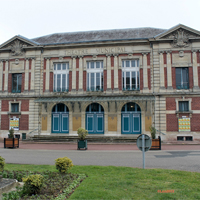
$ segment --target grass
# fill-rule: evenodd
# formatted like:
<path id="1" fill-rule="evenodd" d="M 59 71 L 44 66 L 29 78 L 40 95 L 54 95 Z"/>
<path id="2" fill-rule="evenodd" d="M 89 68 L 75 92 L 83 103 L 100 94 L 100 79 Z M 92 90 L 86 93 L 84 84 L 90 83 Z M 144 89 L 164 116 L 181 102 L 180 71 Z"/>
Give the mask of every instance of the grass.
<path id="1" fill-rule="evenodd" d="M 126 167 L 118 167 L 110 166 L 106 167 L 98 166 L 74 166 L 70 171 L 71 173 L 80 174 L 84 174 L 89 175 L 80 185 L 70 197 L 70 199 L 88 199 L 86 200 L 93 199 L 117 199 L 123 200 L 128 199 L 169 199 L 191 199 L 200 199 L 200 173 L 192 172 L 158 169 L 142 169 Z M 52 171 L 56 171 L 55 166 L 41 165 L 28 165 L 6 164 L 5 170 L 17 170 L 44 171 L 48 170 Z M 169 190 L 173 190 L 169 193 L 159 193 L 158 190 L 162 192 Z"/>

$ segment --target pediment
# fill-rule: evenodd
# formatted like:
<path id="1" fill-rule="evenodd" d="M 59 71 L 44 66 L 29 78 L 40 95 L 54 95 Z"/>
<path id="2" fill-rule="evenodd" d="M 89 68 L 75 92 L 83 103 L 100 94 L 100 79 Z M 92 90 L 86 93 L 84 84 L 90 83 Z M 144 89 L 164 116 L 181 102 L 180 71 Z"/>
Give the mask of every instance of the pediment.
<path id="1" fill-rule="evenodd" d="M 181 24 L 179 25 L 174 27 L 168 30 L 163 33 L 156 36 L 155 39 L 157 41 L 161 41 L 165 40 L 168 41 L 172 41 L 172 46 L 177 47 L 185 47 L 189 46 L 190 40 L 199 39 L 200 39 L 200 32 L 194 29 L 192 29 L 188 27 Z"/>
<path id="2" fill-rule="evenodd" d="M 23 53 L 25 48 L 30 47 L 38 46 L 39 44 L 33 41 L 21 36 L 16 36 L 12 38 L 6 42 L 1 45 L 0 46 L 0 50 L 10 50 L 12 55 L 16 56 L 23 55 Z"/>

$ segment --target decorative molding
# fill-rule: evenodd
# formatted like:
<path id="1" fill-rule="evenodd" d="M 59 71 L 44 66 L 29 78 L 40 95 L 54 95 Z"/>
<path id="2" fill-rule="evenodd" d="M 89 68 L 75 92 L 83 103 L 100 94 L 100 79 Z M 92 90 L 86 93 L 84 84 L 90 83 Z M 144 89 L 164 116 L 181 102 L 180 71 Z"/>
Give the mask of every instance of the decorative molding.
<path id="1" fill-rule="evenodd" d="M 184 51 L 179 51 L 179 57 L 184 57 Z"/>
<path id="2" fill-rule="evenodd" d="M 24 54 L 24 49 L 23 48 L 28 45 L 26 45 L 26 44 L 17 39 L 10 44 L 11 52 L 12 56 L 20 56 Z"/>

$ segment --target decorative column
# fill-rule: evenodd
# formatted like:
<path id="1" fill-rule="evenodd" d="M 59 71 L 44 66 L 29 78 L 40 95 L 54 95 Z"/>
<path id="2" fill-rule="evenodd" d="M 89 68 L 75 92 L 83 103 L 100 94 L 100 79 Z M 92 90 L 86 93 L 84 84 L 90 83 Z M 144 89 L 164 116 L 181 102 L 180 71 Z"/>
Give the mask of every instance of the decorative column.
<path id="1" fill-rule="evenodd" d="M 109 54 L 105 55 L 107 56 L 107 91 L 111 91 L 111 55 Z"/>
<path id="2" fill-rule="evenodd" d="M 30 59 L 26 58 L 25 72 L 25 86 L 24 90 L 27 92 L 28 91 L 29 79 L 28 81 L 29 77 L 29 60 Z"/>
<path id="3" fill-rule="evenodd" d="M 198 51 L 194 50 L 193 51 L 192 55 L 193 61 L 193 76 L 194 90 L 197 89 L 199 89 L 198 82 L 198 75 L 197 60 L 197 56 L 196 52 Z"/>
<path id="4" fill-rule="evenodd" d="M 75 92 L 76 90 L 76 56 L 72 56 L 73 59 L 72 64 L 72 92 Z"/>
<path id="5" fill-rule="evenodd" d="M 165 53 L 161 51 L 160 53 L 159 51 L 159 56 L 160 70 L 160 89 L 164 89 L 165 87 L 165 83 L 164 70 L 164 66 L 163 53 Z"/>
<path id="6" fill-rule="evenodd" d="M 1 59 L 0 64 L 0 91 L 2 91 L 3 79 L 3 62 Z"/>
<path id="7" fill-rule="evenodd" d="M 34 74 L 35 68 L 35 58 L 32 58 L 31 71 L 31 81 L 30 90 L 34 91 L 34 86 L 35 72 Z"/>
<path id="8" fill-rule="evenodd" d="M 49 92 L 49 88 L 50 78 L 50 71 L 49 73 L 50 67 L 50 58 L 46 58 L 46 75 L 45 88 L 45 92 Z"/>
<path id="9" fill-rule="evenodd" d="M 83 56 L 79 56 L 79 91 L 83 91 Z"/>
<path id="10" fill-rule="evenodd" d="M 143 91 L 148 89 L 148 83 L 147 68 L 147 54 L 149 53 L 143 53 Z"/>
<path id="11" fill-rule="evenodd" d="M 172 89 L 170 90 L 174 89 L 172 87 L 172 72 L 171 57 L 171 51 L 166 51 L 167 55 L 167 89 Z"/>
<path id="12" fill-rule="evenodd" d="M 4 80 L 4 91 L 8 91 L 8 60 L 6 60 L 5 67 Z"/>
<path id="13" fill-rule="evenodd" d="M 118 82 L 118 54 L 113 54 L 114 58 L 114 89 L 115 91 L 119 91 Z"/>

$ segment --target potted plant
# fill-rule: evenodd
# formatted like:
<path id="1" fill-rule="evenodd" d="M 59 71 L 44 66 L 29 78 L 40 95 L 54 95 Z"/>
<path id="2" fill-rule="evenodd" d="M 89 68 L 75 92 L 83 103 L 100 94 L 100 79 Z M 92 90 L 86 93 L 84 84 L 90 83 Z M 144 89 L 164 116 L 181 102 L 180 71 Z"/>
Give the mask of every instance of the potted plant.
<path id="1" fill-rule="evenodd" d="M 156 137 L 156 128 L 151 125 L 149 128 L 150 130 L 152 141 L 152 145 L 150 150 L 161 150 L 161 139 L 159 135 L 157 140 Z"/>
<path id="2" fill-rule="evenodd" d="M 78 142 L 78 147 L 77 148 L 78 150 L 83 149 L 87 150 L 87 140 L 85 139 L 88 134 L 88 131 L 85 129 L 80 127 L 79 129 L 78 127 L 77 134 L 78 134 L 78 138 L 79 138 L 77 142 Z"/>
<path id="3" fill-rule="evenodd" d="M 18 149 L 19 145 L 19 138 L 14 138 L 14 130 L 12 127 L 9 131 L 8 138 L 4 138 L 4 148 L 9 148 L 7 147 L 12 148 L 16 148 L 17 147 Z"/>

